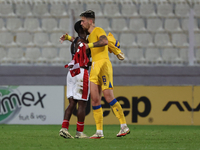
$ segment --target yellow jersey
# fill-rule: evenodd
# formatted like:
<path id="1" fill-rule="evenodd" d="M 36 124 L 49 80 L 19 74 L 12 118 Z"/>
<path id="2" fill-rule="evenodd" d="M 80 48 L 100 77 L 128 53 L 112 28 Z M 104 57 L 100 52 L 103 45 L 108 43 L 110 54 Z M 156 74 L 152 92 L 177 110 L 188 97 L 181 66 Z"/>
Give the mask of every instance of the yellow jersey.
<path id="1" fill-rule="evenodd" d="M 100 47 L 98 47 L 90 48 L 91 52 L 92 62 L 93 62 L 103 59 L 109 59 L 108 52 L 108 45 Z M 90 43 L 94 43 L 98 41 L 99 41 L 100 36 L 104 35 L 107 36 L 105 32 L 102 28 L 98 27 L 95 27 L 88 37 L 89 44 Z"/>

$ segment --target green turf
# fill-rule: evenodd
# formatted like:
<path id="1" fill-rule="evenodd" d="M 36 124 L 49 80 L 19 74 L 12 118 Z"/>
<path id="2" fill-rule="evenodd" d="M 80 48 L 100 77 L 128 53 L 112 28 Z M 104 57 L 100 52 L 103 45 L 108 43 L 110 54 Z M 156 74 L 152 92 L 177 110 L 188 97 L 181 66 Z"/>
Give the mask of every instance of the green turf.
<path id="1" fill-rule="evenodd" d="M 104 125 L 104 139 L 66 139 L 59 137 L 58 133 L 60 129 L 60 125 L 0 125 L 0 150 L 130 150 L 193 150 L 200 150 L 200 126 L 165 126 L 129 125 L 131 132 L 130 134 L 124 137 L 118 138 L 117 139 L 116 134 L 119 130 L 119 125 Z M 95 130 L 95 126 L 89 125 L 85 125 L 85 132 L 88 136 L 94 134 Z M 76 126 L 71 124 L 69 130 L 72 135 L 75 135 Z"/>

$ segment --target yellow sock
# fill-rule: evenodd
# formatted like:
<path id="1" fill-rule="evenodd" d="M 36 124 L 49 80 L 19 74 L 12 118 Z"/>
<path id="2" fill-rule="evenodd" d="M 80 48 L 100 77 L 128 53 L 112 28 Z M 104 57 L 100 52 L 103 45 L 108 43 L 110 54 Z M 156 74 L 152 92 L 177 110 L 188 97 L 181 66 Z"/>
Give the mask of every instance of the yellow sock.
<path id="1" fill-rule="evenodd" d="M 120 124 L 126 124 L 126 120 L 124 115 L 123 110 L 121 106 L 117 100 L 114 105 L 111 106 L 112 109 L 114 113 L 119 120 Z"/>
<path id="2" fill-rule="evenodd" d="M 101 105 L 99 106 L 93 106 L 93 115 L 95 120 L 96 126 L 96 130 L 103 130 L 103 111 Z"/>

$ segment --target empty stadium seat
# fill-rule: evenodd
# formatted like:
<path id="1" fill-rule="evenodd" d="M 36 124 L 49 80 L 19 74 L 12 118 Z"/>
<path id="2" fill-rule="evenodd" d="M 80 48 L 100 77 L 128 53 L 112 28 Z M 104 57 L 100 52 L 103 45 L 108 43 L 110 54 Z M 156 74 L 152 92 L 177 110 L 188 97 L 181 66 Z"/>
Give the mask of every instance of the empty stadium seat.
<path id="1" fill-rule="evenodd" d="M 24 52 L 22 48 L 18 48 L 17 47 L 13 48 L 9 48 L 8 51 L 8 56 L 7 54 L 9 62 L 13 63 L 17 63 L 21 62 Z"/>
<path id="2" fill-rule="evenodd" d="M 49 12 L 48 11 L 48 3 L 37 2 L 39 3 L 35 3 L 33 6 L 33 11 L 32 9 L 33 13 L 33 16 L 39 17 L 50 16 Z"/>
<path id="3" fill-rule="evenodd" d="M 194 16 L 196 17 L 200 17 L 200 3 L 195 3 L 194 8 L 193 6 L 194 12 Z"/>
<path id="4" fill-rule="evenodd" d="M 129 26 L 129 30 L 132 31 L 137 32 L 146 31 L 144 20 L 141 18 L 131 18 L 130 21 Z"/>
<path id="5" fill-rule="evenodd" d="M 186 64 L 184 63 L 188 63 L 188 48 L 181 48 L 179 51 L 180 55 L 180 59 L 181 63 Z"/>
<path id="6" fill-rule="evenodd" d="M 7 21 L 7 29 L 14 32 L 22 31 L 23 30 L 22 25 L 22 20 L 18 18 L 8 18 Z"/>
<path id="7" fill-rule="evenodd" d="M 34 36 L 33 40 L 34 38 L 33 42 L 34 40 L 34 44 L 36 44 L 38 46 L 44 46 L 49 44 L 49 38 L 47 33 L 39 32 L 40 33 L 35 33 Z"/>
<path id="8" fill-rule="evenodd" d="M 200 62 L 200 49 L 198 48 L 199 49 L 195 49 L 195 62 L 199 64 Z"/>
<path id="9" fill-rule="evenodd" d="M 68 5 L 68 12 L 70 16 L 71 12 L 69 11 L 73 10 L 75 11 L 73 11 L 75 16 L 79 16 L 84 10 L 83 5 L 83 3 L 75 2 L 71 3 Z"/>
<path id="10" fill-rule="evenodd" d="M 116 32 L 118 32 L 127 31 L 128 29 L 126 19 L 122 18 L 113 18 L 112 21 L 112 30 Z"/>
<path id="11" fill-rule="evenodd" d="M 31 17 L 32 15 L 32 13 L 31 4 L 27 3 L 16 3 L 16 15 L 20 17 Z"/>
<path id="12" fill-rule="evenodd" d="M 61 48 L 60 47 L 59 56 L 60 60 L 65 63 L 69 63 L 72 59 L 72 58 L 70 50 L 70 46 L 65 47 Z"/>
<path id="13" fill-rule="evenodd" d="M 7 54 L 6 55 L 6 50 L 4 48 L 0 47 L 0 63 L 3 59 L 4 58 L 5 58 Z"/>
<path id="14" fill-rule="evenodd" d="M 178 20 L 179 19 L 173 18 L 169 18 L 165 19 L 165 30 L 171 32 L 180 32 L 181 31 L 180 24 Z"/>
<path id="15" fill-rule="evenodd" d="M 25 58 L 28 63 L 36 63 L 39 58 L 41 57 L 41 53 L 39 48 L 35 47 L 31 48 L 28 48 L 26 49 Z"/>
<path id="16" fill-rule="evenodd" d="M 163 63 L 171 64 L 176 63 L 178 56 L 179 58 L 178 53 L 178 49 L 176 48 L 165 48 L 163 49 L 162 50 L 162 59 Z"/>
<path id="17" fill-rule="evenodd" d="M 194 44 L 196 48 L 199 48 L 200 46 L 200 33 L 195 33 L 194 36 Z"/>
<path id="18" fill-rule="evenodd" d="M 95 20 L 95 26 L 96 26 L 103 28 L 107 33 L 107 31 L 111 31 L 109 20 L 110 19 L 104 18 L 99 18 Z"/>
<path id="19" fill-rule="evenodd" d="M 14 12 L 13 11 L 13 7 L 12 3 L 1 2 L 0 5 L 0 16 L 5 17 L 10 17 L 15 16 Z"/>
<path id="20" fill-rule="evenodd" d="M 128 62 L 133 63 L 140 63 L 140 62 L 144 61 L 143 50 L 144 49 L 138 48 L 130 48 L 128 49 L 127 50 L 127 54 Z"/>
<path id="21" fill-rule="evenodd" d="M 70 18 L 61 18 L 59 22 L 59 29 L 65 32 L 69 32 L 70 28 Z"/>
<path id="22" fill-rule="evenodd" d="M 119 9 L 119 7 L 118 3 L 105 3 L 104 8 L 104 12 L 103 10 L 104 14 L 103 15 L 107 17 L 117 17 L 121 16 Z"/>
<path id="23" fill-rule="evenodd" d="M 135 35 L 132 33 L 121 33 L 120 36 L 120 40 L 119 38 L 121 48 L 122 47 L 129 48 L 134 46 L 138 46 L 137 45 L 135 41 Z"/>
<path id="24" fill-rule="evenodd" d="M 103 16 L 102 7 L 101 9 L 101 4 L 100 4 L 97 2 L 88 2 L 87 5 L 87 10 L 94 10 L 95 12 L 95 17 Z"/>
<path id="25" fill-rule="evenodd" d="M 148 18 L 147 21 L 147 29 L 150 33 L 151 32 L 163 31 L 162 20 L 159 18 Z"/>
<path id="26" fill-rule="evenodd" d="M 171 47 L 172 45 L 170 41 L 169 34 L 167 33 L 156 33 L 155 36 L 154 41 L 156 46 L 161 47 Z"/>
<path id="27" fill-rule="evenodd" d="M 189 45 L 187 37 L 187 34 L 183 33 L 173 33 L 172 36 L 172 44 L 176 47 L 188 47 Z"/>
<path id="28" fill-rule="evenodd" d="M 125 17 L 137 17 L 138 16 L 137 7 L 134 3 L 130 2 L 124 2 L 123 4 L 122 2 L 121 8 L 122 16 Z"/>
<path id="29" fill-rule="evenodd" d="M 48 62 L 56 58 L 57 56 L 57 49 L 55 48 L 43 48 L 42 51 L 42 56 L 44 59 L 44 60 Z"/>
<path id="30" fill-rule="evenodd" d="M 39 20 L 38 18 L 26 18 L 24 22 L 24 26 L 25 30 L 32 32 L 37 31 L 41 31 Z"/>
<path id="31" fill-rule="evenodd" d="M 27 45 L 32 46 L 33 46 L 32 38 L 33 40 L 33 38 L 31 34 L 27 32 L 20 32 L 16 34 L 16 43 L 20 46 L 29 46 Z"/>
<path id="32" fill-rule="evenodd" d="M 182 30 L 184 31 L 188 31 L 189 27 L 189 19 L 183 19 L 182 22 Z M 199 31 L 197 19 L 194 18 L 194 28 L 193 26 L 194 31 Z"/>
<path id="33" fill-rule="evenodd" d="M 187 4 L 189 3 L 183 2 L 179 3 L 176 3 L 175 8 L 175 15 L 179 17 L 188 17 L 189 15 L 190 10 L 190 6 Z"/>
<path id="34" fill-rule="evenodd" d="M 155 17 L 156 16 L 155 11 L 154 3 L 141 3 L 140 6 L 139 12 L 140 16 L 147 17 Z"/>
<path id="35" fill-rule="evenodd" d="M 69 42 L 67 41 L 62 43 L 62 45 L 61 44 L 59 40 L 60 38 L 63 34 L 62 32 L 54 32 L 56 33 L 51 33 L 50 38 L 50 42 L 54 45 L 52 46 L 56 46 L 57 47 L 65 45 L 65 43 Z"/>
<path id="36" fill-rule="evenodd" d="M 68 13 L 66 7 L 64 3 L 51 3 L 50 11 L 50 15 L 54 16 L 55 17 L 64 17 L 68 16 Z"/>
<path id="37" fill-rule="evenodd" d="M 2 31 L 6 30 L 4 21 L 1 17 L 0 19 L 0 31 Z"/>
<path id="38" fill-rule="evenodd" d="M 51 32 L 58 29 L 57 26 L 58 23 L 57 23 L 56 19 L 52 18 L 43 18 L 42 21 L 42 28 L 44 31 Z"/>
<path id="39" fill-rule="evenodd" d="M 14 36 L 9 32 L 1 32 L 0 35 L 0 45 L 7 46 L 11 46 L 12 45 L 14 41 L 13 42 Z"/>
<path id="40" fill-rule="evenodd" d="M 145 51 L 145 61 L 150 64 L 153 63 L 157 63 L 162 60 L 161 59 L 161 58 L 159 49 L 155 48 L 147 48 Z"/>
<path id="41" fill-rule="evenodd" d="M 173 11 L 173 7 L 172 3 L 157 3 L 157 12 L 158 16 L 163 17 L 173 17 L 174 16 Z"/>
<path id="42" fill-rule="evenodd" d="M 153 38 L 151 34 L 149 33 L 139 33 L 141 34 L 137 34 L 137 45 L 140 47 L 150 47 L 154 46 L 153 42 Z"/>

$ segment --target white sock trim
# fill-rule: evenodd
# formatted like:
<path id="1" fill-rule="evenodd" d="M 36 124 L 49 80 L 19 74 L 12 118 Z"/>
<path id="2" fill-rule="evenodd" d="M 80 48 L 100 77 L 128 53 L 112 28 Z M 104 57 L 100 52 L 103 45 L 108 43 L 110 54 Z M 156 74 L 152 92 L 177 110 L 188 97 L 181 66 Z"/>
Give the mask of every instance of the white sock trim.
<path id="1" fill-rule="evenodd" d="M 103 130 L 97 130 L 98 133 L 103 134 Z"/>
<path id="2" fill-rule="evenodd" d="M 126 126 L 128 125 L 126 124 L 121 124 L 121 128 L 125 127 Z"/>

